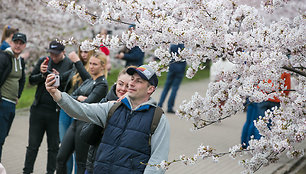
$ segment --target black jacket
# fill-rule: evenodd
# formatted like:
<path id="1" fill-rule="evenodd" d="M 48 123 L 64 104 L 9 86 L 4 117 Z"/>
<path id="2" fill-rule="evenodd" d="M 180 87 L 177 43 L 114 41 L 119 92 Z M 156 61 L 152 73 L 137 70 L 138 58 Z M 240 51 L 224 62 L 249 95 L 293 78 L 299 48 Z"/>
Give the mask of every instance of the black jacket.
<path id="1" fill-rule="evenodd" d="M 100 103 L 102 103 L 110 101 L 114 101 L 118 99 L 118 96 L 116 94 L 116 84 L 114 84 L 111 88 L 109 92 L 107 93 L 106 97 L 101 100 Z"/>
<path id="2" fill-rule="evenodd" d="M 131 48 L 128 52 L 124 54 L 123 60 L 126 60 L 126 64 L 125 66 L 127 67 L 132 65 L 137 66 L 138 66 L 142 65 L 144 61 L 144 57 L 145 53 L 141 51 L 141 50 L 138 46 L 134 46 L 136 47 Z"/>
<path id="3" fill-rule="evenodd" d="M 12 66 L 12 61 L 14 58 L 13 56 L 6 52 L 2 51 L 0 51 L 0 102 L 2 97 L 1 92 L 1 86 L 3 85 L 11 71 L 13 67 Z M 19 85 L 18 98 L 20 98 L 25 84 L 25 63 L 23 58 L 21 58 L 22 72 L 22 76 L 19 80 Z"/>
<path id="4" fill-rule="evenodd" d="M 74 73 L 72 74 L 71 75 L 68 80 L 69 82 L 68 86 L 67 84 L 67 89 L 70 89 L 70 91 L 74 91 L 80 86 L 82 82 L 78 81 L 74 86 L 72 86 L 72 82 L 71 81 L 73 77 L 76 73 L 80 73 L 79 74 L 83 82 L 86 80 L 91 78 L 91 76 L 85 68 L 82 62 L 83 61 L 78 61 L 74 63 Z"/>
<path id="5" fill-rule="evenodd" d="M 101 76 L 94 80 L 91 78 L 84 81 L 79 88 L 78 88 L 71 94 L 72 98 L 77 99 L 79 95 L 86 96 L 87 96 L 87 99 L 86 99 L 82 102 L 87 103 L 98 103 L 101 99 L 102 98 L 106 96 L 108 89 L 108 85 L 106 80 L 104 76 Z"/>
<path id="6" fill-rule="evenodd" d="M 51 73 L 53 68 L 57 70 L 59 72 L 60 80 L 60 86 L 57 88 L 61 91 L 65 91 L 70 90 L 67 87 L 69 80 L 69 78 L 73 76 L 74 71 L 73 67 L 73 63 L 69 58 L 65 56 L 66 57 L 62 60 L 57 64 L 56 64 L 50 59 L 48 66 L 48 72 L 44 74 L 43 75 L 40 71 L 40 66 L 42 62 L 46 59 L 46 57 L 40 58 L 37 63 L 32 72 L 29 78 L 29 81 L 31 85 L 37 85 L 37 87 L 35 95 L 35 99 L 32 105 L 32 106 L 36 106 L 40 104 L 42 104 L 46 107 L 52 109 L 56 109 L 56 104 L 53 100 L 49 93 L 47 91 L 45 87 L 45 83 L 46 77 L 49 73 Z"/>

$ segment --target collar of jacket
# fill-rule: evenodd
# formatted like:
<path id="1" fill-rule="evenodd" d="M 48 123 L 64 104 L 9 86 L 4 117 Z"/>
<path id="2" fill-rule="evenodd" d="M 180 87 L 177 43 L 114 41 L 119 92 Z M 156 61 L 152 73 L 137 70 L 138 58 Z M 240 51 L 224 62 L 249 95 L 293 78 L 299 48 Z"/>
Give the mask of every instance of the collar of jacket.
<path id="1" fill-rule="evenodd" d="M 151 97 L 148 102 L 143 103 L 135 108 L 134 111 L 140 111 L 147 110 L 151 107 L 149 106 L 155 106 L 156 104 L 153 100 Z M 125 97 L 125 98 L 121 100 L 122 103 L 131 110 L 133 110 L 131 106 L 130 100 L 128 96 Z"/>

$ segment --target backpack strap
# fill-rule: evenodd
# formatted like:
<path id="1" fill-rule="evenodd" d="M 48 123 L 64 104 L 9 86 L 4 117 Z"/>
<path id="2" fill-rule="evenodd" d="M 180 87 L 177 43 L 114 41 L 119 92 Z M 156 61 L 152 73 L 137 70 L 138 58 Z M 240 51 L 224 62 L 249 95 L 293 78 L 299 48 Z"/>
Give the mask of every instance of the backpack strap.
<path id="1" fill-rule="evenodd" d="M 151 138 L 155 131 L 160 121 L 161 116 L 165 113 L 164 112 L 159 106 L 156 106 L 154 113 L 153 119 L 151 125 L 151 131 L 149 139 L 149 145 L 151 145 Z"/>
<path id="2" fill-rule="evenodd" d="M 159 123 L 160 119 L 164 112 L 158 105 L 155 109 L 153 118 L 151 126 L 151 135 L 153 135 Z"/>
<path id="3" fill-rule="evenodd" d="M 114 113 L 118 107 L 122 104 L 121 100 L 120 102 L 116 102 L 110 109 L 108 113 L 108 116 L 106 122 L 107 123 L 110 118 Z"/>
<path id="4" fill-rule="evenodd" d="M 122 103 L 121 100 L 120 102 L 116 102 L 110 109 L 108 113 L 107 119 L 103 130 L 102 133 L 103 133 L 105 128 L 106 128 L 107 123 L 112 115 L 113 115 L 116 110 Z"/>

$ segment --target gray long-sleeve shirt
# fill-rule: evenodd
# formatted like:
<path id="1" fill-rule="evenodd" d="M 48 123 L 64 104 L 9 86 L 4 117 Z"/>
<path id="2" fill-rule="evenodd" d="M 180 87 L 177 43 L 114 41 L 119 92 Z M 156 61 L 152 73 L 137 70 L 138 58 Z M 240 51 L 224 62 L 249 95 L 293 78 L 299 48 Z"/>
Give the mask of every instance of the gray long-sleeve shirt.
<path id="1" fill-rule="evenodd" d="M 89 104 L 85 103 L 81 103 L 69 96 L 67 93 L 63 92 L 62 95 L 62 99 L 58 103 L 61 108 L 70 116 L 86 122 L 90 122 L 98 125 L 104 127 L 107 119 L 108 113 L 114 102 L 100 103 Z M 169 123 L 165 115 L 163 114 L 157 127 L 154 133 L 151 138 L 151 156 L 148 163 L 151 164 L 158 164 L 164 160 L 168 160 L 169 147 L 170 133 L 170 128 Z M 145 169 L 144 174 L 161 174 L 165 172 L 162 170 L 158 170 L 154 167 L 147 166 Z M 155 105 L 153 99 L 150 99 L 149 101 L 138 106 L 133 110 L 135 110 L 141 106 L 146 104 Z M 128 102 L 130 101 L 127 95 Z"/>

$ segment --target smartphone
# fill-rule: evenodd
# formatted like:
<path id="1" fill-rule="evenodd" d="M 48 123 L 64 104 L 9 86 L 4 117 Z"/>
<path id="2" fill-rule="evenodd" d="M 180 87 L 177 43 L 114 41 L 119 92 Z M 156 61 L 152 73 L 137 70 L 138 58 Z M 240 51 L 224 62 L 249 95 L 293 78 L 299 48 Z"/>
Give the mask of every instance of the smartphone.
<path id="1" fill-rule="evenodd" d="M 48 65 L 49 59 L 49 57 L 46 57 L 46 63 L 45 61 L 44 65 Z"/>
<path id="2" fill-rule="evenodd" d="M 59 75 L 55 75 L 55 83 L 51 86 L 56 86 L 56 87 L 60 86 L 60 76 Z"/>

